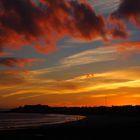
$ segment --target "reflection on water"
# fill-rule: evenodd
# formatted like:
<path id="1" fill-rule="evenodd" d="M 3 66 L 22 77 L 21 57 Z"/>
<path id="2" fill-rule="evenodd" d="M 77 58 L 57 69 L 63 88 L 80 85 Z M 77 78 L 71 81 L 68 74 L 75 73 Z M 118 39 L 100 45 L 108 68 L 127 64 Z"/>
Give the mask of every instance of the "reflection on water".
<path id="1" fill-rule="evenodd" d="M 38 126 L 42 125 L 51 124 L 63 123 L 72 121 L 76 121 L 84 118 L 83 116 L 73 115 L 63 115 L 59 114 L 61 115 L 55 114 L 30 114 L 20 113 L 22 114 L 18 113 L 0 113 L 0 130 L 3 130 L 12 129 L 26 127 L 34 126 Z"/>

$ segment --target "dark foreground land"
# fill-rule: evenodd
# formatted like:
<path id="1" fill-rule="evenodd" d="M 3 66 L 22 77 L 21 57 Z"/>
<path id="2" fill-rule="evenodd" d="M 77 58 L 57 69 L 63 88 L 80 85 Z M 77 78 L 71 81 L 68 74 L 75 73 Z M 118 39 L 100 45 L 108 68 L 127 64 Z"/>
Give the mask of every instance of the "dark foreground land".
<path id="1" fill-rule="evenodd" d="M 127 111 L 126 112 L 126 107 L 122 114 L 122 111 L 119 107 L 119 109 L 121 113 L 117 112 L 114 110 L 112 113 L 108 114 L 105 112 L 102 114 L 98 112 L 97 114 L 87 113 L 86 118 L 82 120 L 76 122 L 72 122 L 63 124 L 52 125 L 28 128 L 24 129 L 17 130 L 1 131 L 0 132 L 0 138 L 1 140 L 10 139 L 18 139 L 22 140 L 31 139 L 29 140 L 35 139 L 58 140 L 82 140 L 80 139 L 89 140 L 115 140 L 113 139 L 121 140 L 121 139 L 125 140 L 129 139 L 134 140 L 139 140 L 140 138 L 140 121 L 139 108 L 131 109 L 127 107 Z M 102 111 L 105 109 L 106 110 L 105 107 Z"/>

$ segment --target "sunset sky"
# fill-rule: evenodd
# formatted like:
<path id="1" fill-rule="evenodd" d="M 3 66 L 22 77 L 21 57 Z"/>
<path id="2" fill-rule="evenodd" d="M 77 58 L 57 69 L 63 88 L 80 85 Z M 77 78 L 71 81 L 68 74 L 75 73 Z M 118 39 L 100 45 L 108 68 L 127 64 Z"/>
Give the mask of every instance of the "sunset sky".
<path id="1" fill-rule="evenodd" d="M 76 106 L 125 105 L 129 104 L 134 105 L 140 104 L 140 0 L 55 0 L 1 0 L 0 3 L 0 108 L 11 107 L 28 104 L 46 104 L 52 106 Z"/>

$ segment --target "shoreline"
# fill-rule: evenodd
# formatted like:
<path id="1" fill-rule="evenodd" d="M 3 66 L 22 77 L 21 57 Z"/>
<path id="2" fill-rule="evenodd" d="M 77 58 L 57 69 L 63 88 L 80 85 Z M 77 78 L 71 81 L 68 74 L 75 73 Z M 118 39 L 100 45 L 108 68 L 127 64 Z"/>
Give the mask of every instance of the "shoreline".
<path id="1" fill-rule="evenodd" d="M 0 131 L 18 130 L 29 129 L 35 128 L 43 126 L 47 126 L 54 125 L 63 124 L 71 122 L 73 122 L 81 120 L 85 118 L 85 116 L 81 115 L 74 115 L 58 114 L 48 114 L 32 113 L 28 114 L 28 113 L 10 113 L 10 115 L 12 114 L 12 116 L 6 119 L 4 117 L 8 115 L 9 113 L 0 113 L 0 114 L 4 114 L 5 115 L 1 118 L 0 119 Z M 26 114 L 26 118 L 24 121 L 24 118 L 20 118 L 22 114 L 24 117 Z M 13 116 L 15 117 L 16 115 L 16 118 L 12 118 Z M 10 124 L 8 126 L 8 122 L 12 124 Z M 5 122 L 7 123 L 3 123 L 3 121 Z M 30 118 L 27 118 L 28 117 Z"/>
<path id="2" fill-rule="evenodd" d="M 16 138 L 26 139 L 39 137 L 40 138 L 47 138 L 47 140 L 56 140 L 60 139 L 62 140 L 71 139 L 69 140 L 78 139 L 84 139 L 86 140 L 91 139 L 91 140 L 95 139 L 99 140 L 103 138 L 111 139 L 112 140 L 112 133 L 115 137 L 119 137 L 129 138 L 132 134 L 133 138 L 135 136 L 139 136 L 140 121 L 140 117 L 138 116 L 134 117 L 118 116 L 113 116 L 103 115 L 105 116 L 98 115 L 92 116 L 94 115 L 90 115 L 83 119 L 78 121 L 72 122 L 68 122 L 63 124 L 43 125 L 38 127 L 22 129 L 22 130 L 16 129 L 18 130 L 0 131 L 0 137 L 3 137 L 7 139 Z"/>

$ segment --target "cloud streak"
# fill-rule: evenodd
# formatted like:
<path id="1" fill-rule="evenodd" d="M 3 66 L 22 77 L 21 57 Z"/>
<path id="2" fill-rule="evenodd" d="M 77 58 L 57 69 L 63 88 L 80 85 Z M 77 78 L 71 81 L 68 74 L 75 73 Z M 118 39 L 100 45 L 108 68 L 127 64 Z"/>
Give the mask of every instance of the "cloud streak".
<path id="1" fill-rule="evenodd" d="M 140 83 L 139 77 L 136 75 L 139 75 L 139 67 L 130 69 L 127 70 L 113 71 L 112 71 L 104 73 L 95 73 L 93 77 L 93 73 L 89 78 L 87 74 L 65 80 L 58 80 L 60 81 L 53 79 L 45 79 L 45 80 L 38 77 L 30 78 L 27 76 L 24 77 L 25 80 L 18 84 L 18 88 L 16 85 L 20 79 L 17 78 L 19 77 L 15 75 L 15 82 L 12 83 L 11 91 L 9 92 L 9 91 L 1 96 L 6 98 L 7 97 L 18 96 L 20 97 L 22 95 L 27 96 L 25 95 L 30 96 L 31 92 L 34 95 L 38 94 L 51 95 L 59 95 L 74 94 L 72 95 L 84 93 L 85 94 L 89 92 L 94 96 L 94 93 L 103 93 L 103 91 L 111 90 L 113 95 L 114 91 L 117 97 L 118 93 L 115 91 L 121 89 L 120 90 L 119 94 L 124 94 L 123 93 L 123 90 L 126 89 L 130 88 L 139 89 L 140 87 L 139 85 Z M 13 83 L 15 83 L 15 87 L 13 87 Z M 10 82 L 7 86 L 9 86 Z M 13 93 L 12 91 L 13 89 L 14 91 Z M 32 75 L 32 73 L 29 74 Z"/>
<path id="2" fill-rule="evenodd" d="M 69 100 L 71 101 L 73 105 L 86 105 L 86 100 L 89 106 L 93 103 L 96 105 L 103 105 L 105 97 L 109 98 L 109 100 L 113 102 L 109 104 L 120 104 L 129 102 L 125 99 L 132 99 L 132 97 L 139 101 L 140 77 L 140 67 L 134 67 L 125 69 L 116 71 L 110 71 L 98 73 L 91 73 L 83 75 L 75 76 L 66 79 L 60 80 L 48 78 L 49 79 L 43 79 L 41 75 L 36 75 L 32 72 L 28 73 L 24 72 L 16 73 L 13 71 L 9 71 L 1 73 L 0 78 L 1 76 L 0 85 L 0 101 L 3 105 L 9 101 L 13 105 L 17 104 L 21 105 L 27 103 L 35 103 L 39 102 L 43 103 L 47 102 L 49 104 L 53 105 L 57 104 L 62 103 Z"/>
<path id="3" fill-rule="evenodd" d="M 116 59 L 116 57 L 114 55 L 116 51 L 115 48 L 103 47 L 105 48 L 98 48 L 85 51 L 79 53 L 68 57 L 63 59 L 60 63 L 64 65 L 66 65 L 70 67 L 75 66 L 88 64 L 100 62 L 111 61 Z"/>
<path id="4" fill-rule="evenodd" d="M 12 67 L 21 67 L 21 68 L 27 65 L 32 65 L 32 64 L 37 62 L 41 62 L 41 59 L 31 58 L 26 59 L 28 58 L 20 58 L 8 57 L 6 58 L 0 58 L 0 64 L 1 66 Z"/>

